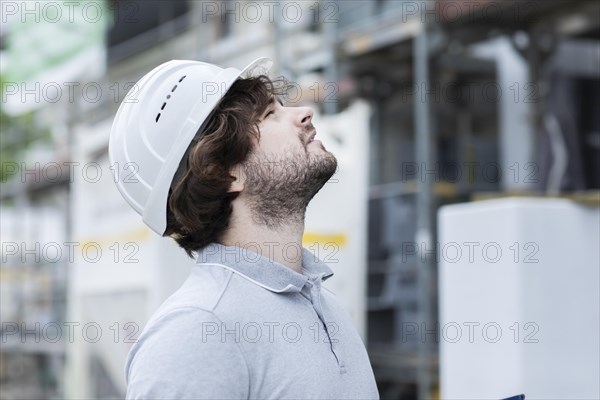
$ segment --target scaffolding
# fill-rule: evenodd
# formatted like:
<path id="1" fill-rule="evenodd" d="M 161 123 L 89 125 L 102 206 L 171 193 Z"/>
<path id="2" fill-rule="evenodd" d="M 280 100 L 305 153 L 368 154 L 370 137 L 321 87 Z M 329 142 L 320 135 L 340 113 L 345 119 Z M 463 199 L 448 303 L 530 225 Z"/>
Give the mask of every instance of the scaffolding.
<path id="1" fill-rule="evenodd" d="M 486 1 L 463 18 L 450 20 L 439 14 L 407 13 L 406 1 L 320 1 L 322 10 L 339 10 L 336 23 L 320 24 L 312 34 L 326 44 L 314 53 L 309 52 L 292 63 L 286 57 L 286 48 L 309 28 L 287 30 L 279 24 L 270 27 L 276 34 L 258 30 L 245 40 L 278 59 L 282 69 L 294 77 L 311 73 L 323 74 L 328 83 L 352 82 L 351 89 L 338 94 L 335 102 L 325 103 L 324 112 L 331 114 L 339 111 L 352 95 L 367 98 L 375 112 L 371 120 L 371 184 L 369 205 L 368 348 L 382 398 L 435 398 L 438 386 L 437 313 L 437 275 L 435 258 L 437 209 L 444 204 L 523 191 L 527 193 L 544 192 L 551 186 L 560 193 L 565 187 L 547 184 L 566 177 L 568 170 L 535 185 L 515 186 L 501 180 L 491 181 L 478 177 L 453 183 L 437 178 L 448 172 L 441 168 L 421 179 L 419 168 L 453 162 L 461 164 L 489 160 L 499 161 L 518 144 L 506 139 L 495 104 L 475 101 L 469 104 L 439 101 L 419 91 L 443 83 L 458 83 L 467 89 L 470 82 L 496 82 L 502 80 L 495 59 L 483 57 L 471 50 L 476 44 L 504 36 L 527 63 L 528 80 L 538 89 L 523 93 L 536 101 L 530 102 L 532 127 L 527 138 L 530 150 L 542 147 L 542 133 L 546 128 L 545 116 L 552 105 L 547 89 L 554 70 L 597 81 L 600 77 L 597 53 L 600 6 L 594 1 L 576 1 L 494 2 L 502 17 L 490 18 L 485 12 Z M 198 2 L 190 2 L 190 7 L 176 12 L 173 18 L 163 18 L 156 27 L 114 46 L 109 52 L 109 79 L 116 81 L 135 80 L 145 68 L 186 51 L 193 57 L 221 62 L 236 57 L 236 40 L 223 38 L 224 31 L 217 34 L 220 18 L 203 25 Z M 44 182 L 34 185 L 3 184 L 2 201 L 14 200 L 21 209 L 28 208 L 31 199 L 59 190 L 69 199 L 69 178 L 66 174 L 63 181 Z M 84 121 L 90 125 L 105 121 L 113 116 L 119 103 L 107 101 L 90 110 L 72 115 L 70 129 Z M 1 348 L 3 355 L 16 352 L 41 354 L 53 362 L 40 362 L 47 370 L 62 362 L 64 351 L 61 347 L 24 349 L 18 342 Z M 57 266 L 57 309 L 51 317 L 58 321 L 64 320 L 64 297 L 67 289 L 65 266 Z M 64 217 L 65 237 L 71 237 L 72 214 L 67 200 Z M 596 189 L 595 176 L 585 178 L 583 189 Z M 95 360 L 92 368 L 109 381 L 105 368 Z M 585 157 L 592 170 L 597 152 Z M 560 143 L 548 143 L 549 152 L 561 149 Z M 568 63 L 563 60 L 576 58 L 581 62 Z M 218 43 L 212 47 L 209 41 L 216 37 Z M 106 152 L 106 144 L 98 152 Z M 441 7 L 445 1 L 434 2 Z"/>

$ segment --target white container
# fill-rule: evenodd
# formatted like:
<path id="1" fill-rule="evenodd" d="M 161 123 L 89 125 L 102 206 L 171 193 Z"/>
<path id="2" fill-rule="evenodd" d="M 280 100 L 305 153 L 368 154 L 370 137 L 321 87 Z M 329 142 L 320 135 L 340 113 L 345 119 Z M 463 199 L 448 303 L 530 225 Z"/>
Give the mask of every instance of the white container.
<path id="1" fill-rule="evenodd" d="M 599 250 L 600 236 L 600 208 L 586 206 L 564 199 L 511 198 L 447 206 L 439 211 L 439 256 L 440 367 L 441 399 L 498 399 L 522 393 L 529 399 L 600 399 L 600 348 L 599 344 L 600 300 Z"/>

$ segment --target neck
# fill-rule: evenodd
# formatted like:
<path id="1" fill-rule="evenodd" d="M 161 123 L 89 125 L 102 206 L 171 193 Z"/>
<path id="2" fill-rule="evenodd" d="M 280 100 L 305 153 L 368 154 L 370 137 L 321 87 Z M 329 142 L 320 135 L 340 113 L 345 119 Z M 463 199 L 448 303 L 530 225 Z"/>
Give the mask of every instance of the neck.
<path id="1" fill-rule="evenodd" d="M 256 221 L 249 209 L 245 207 L 238 207 L 234 206 L 234 210 L 231 217 L 229 228 L 220 240 L 223 245 L 241 247 L 261 255 L 300 273 L 302 266 L 302 238 L 304 231 L 304 215 L 295 216 L 289 215 L 285 223 L 274 226 L 270 226 L 261 221 Z"/>

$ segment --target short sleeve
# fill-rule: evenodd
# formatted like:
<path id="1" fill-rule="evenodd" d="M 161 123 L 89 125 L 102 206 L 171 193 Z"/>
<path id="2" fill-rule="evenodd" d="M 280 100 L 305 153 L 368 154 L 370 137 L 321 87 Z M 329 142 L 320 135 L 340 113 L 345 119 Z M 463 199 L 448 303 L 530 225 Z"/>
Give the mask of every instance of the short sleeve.
<path id="1" fill-rule="evenodd" d="M 239 345 L 230 335 L 225 337 L 221 335 L 223 324 L 213 313 L 199 308 L 187 307 L 171 311 L 154 321 L 142 334 L 138 342 L 132 347 L 126 366 L 127 388 L 126 399 L 247 399 L 249 394 L 249 375 L 247 365 Z"/>

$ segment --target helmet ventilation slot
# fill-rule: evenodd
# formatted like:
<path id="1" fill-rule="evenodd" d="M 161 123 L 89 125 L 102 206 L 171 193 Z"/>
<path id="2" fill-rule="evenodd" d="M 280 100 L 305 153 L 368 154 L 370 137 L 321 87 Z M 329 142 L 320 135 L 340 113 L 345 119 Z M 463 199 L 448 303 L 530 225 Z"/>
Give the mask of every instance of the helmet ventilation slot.
<path id="1" fill-rule="evenodd" d="M 157 123 L 160 118 L 161 114 L 160 112 L 159 112 L 156 117 L 155 122 Z M 176 88 L 177 90 L 178 85 L 177 84 L 171 89 L 171 93 L 175 92 Z M 165 109 L 167 102 L 165 101 L 161 107 L 160 109 L 163 110 Z M 186 76 L 187 75 L 185 75 L 181 77 L 178 82 L 180 83 L 183 81 Z M 167 100 L 171 98 L 171 94 L 169 94 L 166 96 Z"/>

